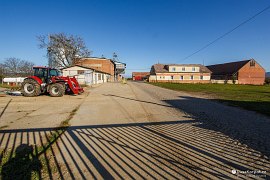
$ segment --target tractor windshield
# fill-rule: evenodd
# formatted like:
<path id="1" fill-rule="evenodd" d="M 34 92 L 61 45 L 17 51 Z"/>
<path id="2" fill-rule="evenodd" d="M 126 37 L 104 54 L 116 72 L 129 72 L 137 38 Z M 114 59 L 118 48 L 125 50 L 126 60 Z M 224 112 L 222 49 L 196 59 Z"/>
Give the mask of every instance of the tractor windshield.
<path id="1" fill-rule="evenodd" d="M 47 77 L 47 69 L 43 68 L 34 68 L 34 76 L 41 77 L 39 78 L 46 77 Z"/>
<path id="2" fill-rule="evenodd" d="M 50 69 L 49 73 L 50 71 L 50 76 L 59 76 L 59 72 L 55 69 Z"/>

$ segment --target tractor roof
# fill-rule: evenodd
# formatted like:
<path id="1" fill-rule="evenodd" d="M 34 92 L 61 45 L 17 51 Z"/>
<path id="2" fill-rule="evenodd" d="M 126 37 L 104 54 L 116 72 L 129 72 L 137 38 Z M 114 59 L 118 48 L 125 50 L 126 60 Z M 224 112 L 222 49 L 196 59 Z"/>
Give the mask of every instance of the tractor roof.
<path id="1" fill-rule="evenodd" d="M 33 66 L 33 68 L 37 68 L 48 69 L 55 69 L 57 68 L 52 68 L 44 66 Z"/>

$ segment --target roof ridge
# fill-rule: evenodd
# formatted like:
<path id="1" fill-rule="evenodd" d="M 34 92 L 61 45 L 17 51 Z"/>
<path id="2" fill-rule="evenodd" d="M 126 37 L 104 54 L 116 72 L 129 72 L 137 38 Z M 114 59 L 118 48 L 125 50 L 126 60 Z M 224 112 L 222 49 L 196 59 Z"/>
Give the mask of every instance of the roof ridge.
<path id="1" fill-rule="evenodd" d="M 247 62 L 251 60 L 255 60 L 253 59 L 250 59 L 246 60 L 236 61 L 224 63 L 216 64 L 208 65 L 205 67 L 210 66 L 223 65 L 227 64 L 231 64 L 236 63 L 245 62 L 246 61 Z"/>

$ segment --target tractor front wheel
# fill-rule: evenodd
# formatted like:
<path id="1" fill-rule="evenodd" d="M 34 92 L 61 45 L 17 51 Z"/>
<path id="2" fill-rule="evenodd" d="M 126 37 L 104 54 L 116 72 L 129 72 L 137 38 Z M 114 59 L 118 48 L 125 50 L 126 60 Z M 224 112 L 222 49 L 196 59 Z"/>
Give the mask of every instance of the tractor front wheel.
<path id="1" fill-rule="evenodd" d="M 65 89 L 63 85 L 59 83 L 57 83 L 49 85 L 49 92 L 50 96 L 55 97 L 60 97 L 64 95 L 65 91 Z"/>
<path id="2" fill-rule="evenodd" d="M 22 84 L 21 87 L 22 90 L 21 91 L 24 96 L 28 97 L 32 97 L 40 95 L 41 91 L 41 88 L 39 84 L 33 79 L 25 79 Z"/>

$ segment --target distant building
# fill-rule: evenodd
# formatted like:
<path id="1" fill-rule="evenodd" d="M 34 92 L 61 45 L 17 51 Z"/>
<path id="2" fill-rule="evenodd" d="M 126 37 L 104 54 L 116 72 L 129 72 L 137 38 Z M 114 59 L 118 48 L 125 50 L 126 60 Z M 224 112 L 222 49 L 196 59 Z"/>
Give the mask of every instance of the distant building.
<path id="1" fill-rule="evenodd" d="M 21 85 L 21 84 L 24 80 L 26 77 L 5 77 L 7 78 L 3 78 L 3 82 L 2 83 L 13 86 L 16 85 Z"/>
<path id="2" fill-rule="evenodd" d="M 118 61 L 114 61 L 115 65 L 115 68 L 116 74 L 124 74 L 125 73 L 126 65 L 125 63 L 119 62 Z"/>
<path id="3" fill-rule="evenodd" d="M 212 75 L 211 76 L 212 82 L 218 82 L 216 83 L 223 82 L 232 82 L 238 84 L 248 84 L 259 85 L 263 85 L 265 81 L 265 71 L 263 67 L 257 62 L 253 59 L 249 59 L 251 60 L 246 60 L 240 61 L 214 65 L 206 66 L 208 69 L 212 71 Z"/>
<path id="4" fill-rule="evenodd" d="M 75 65 L 67 68 L 63 68 L 62 70 L 63 76 L 75 76 L 75 77 L 79 83 L 79 84 L 83 84 L 90 85 L 103 83 L 108 82 L 111 77 L 112 76 L 108 73 L 97 70 L 93 68 L 81 66 L 79 65 Z"/>
<path id="5" fill-rule="evenodd" d="M 123 78 L 122 75 L 125 74 L 126 64 L 118 61 L 113 60 L 113 61 L 115 65 L 115 80 L 119 81 Z"/>
<path id="6" fill-rule="evenodd" d="M 209 69 L 202 65 L 198 64 L 154 64 L 151 69 L 150 73 L 149 82 L 164 82 L 183 83 L 210 83 L 211 72 Z"/>
<path id="7" fill-rule="evenodd" d="M 132 79 L 135 81 L 140 81 L 148 79 L 150 75 L 150 72 L 132 72 Z"/>

